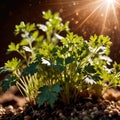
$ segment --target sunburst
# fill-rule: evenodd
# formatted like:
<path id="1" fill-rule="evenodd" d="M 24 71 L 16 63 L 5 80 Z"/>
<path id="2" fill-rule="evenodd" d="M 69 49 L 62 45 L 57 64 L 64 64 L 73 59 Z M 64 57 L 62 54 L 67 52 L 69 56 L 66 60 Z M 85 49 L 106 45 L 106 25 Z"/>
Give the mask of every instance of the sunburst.
<path id="1" fill-rule="evenodd" d="M 71 24 L 71 28 L 75 31 L 81 33 L 86 33 L 86 36 L 88 36 L 95 33 L 103 34 L 107 31 L 109 31 L 115 28 L 115 29 L 119 29 L 120 27 L 119 23 L 118 18 L 120 14 L 118 13 L 117 9 L 120 8 L 120 4 L 118 0 L 58 0 L 55 2 L 49 2 L 51 3 L 46 5 L 50 6 L 54 6 L 54 7 L 59 5 L 58 9 L 62 16 L 64 20 L 69 20 Z"/>
<path id="2" fill-rule="evenodd" d="M 100 32 L 101 34 L 105 32 L 108 27 L 108 30 L 110 26 L 114 24 L 115 25 L 119 26 L 119 24 L 117 16 L 116 7 L 119 6 L 120 6 L 120 4 L 116 1 L 118 0 L 97 0 L 93 1 L 89 1 L 89 4 L 88 2 L 86 10 L 90 9 L 91 10 L 91 12 L 90 14 L 86 16 L 82 22 L 78 25 L 78 29 L 82 27 L 84 27 L 85 23 L 86 25 L 88 21 L 92 20 L 93 22 L 94 23 L 97 21 L 99 21 L 99 25 L 101 25 L 100 28 L 101 28 L 101 32 Z M 80 12 L 81 9 L 78 8 Z M 92 11 L 91 8 L 92 8 L 93 8 Z M 102 20 L 101 18 L 102 16 Z M 94 28 L 94 24 L 93 25 Z"/>
<path id="3" fill-rule="evenodd" d="M 73 8 L 75 9 L 68 10 L 71 12 L 66 13 L 65 17 L 69 18 L 69 16 L 75 16 L 76 14 L 77 18 L 78 19 L 74 18 L 74 20 L 72 17 L 72 21 L 73 19 L 76 25 L 77 23 L 76 31 L 77 31 L 82 28 L 83 31 L 87 31 L 86 28 L 90 26 L 90 28 L 95 27 L 97 27 L 99 31 L 100 34 L 102 34 L 106 32 L 106 31 L 110 31 L 108 30 L 113 28 L 109 28 L 112 26 L 116 27 L 116 25 L 118 29 L 119 25 L 117 14 L 116 7 L 120 7 L 120 5 L 118 1 L 116 0 L 85 0 L 83 1 L 79 1 L 73 2 Z M 96 23 L 97 22 L 99 23 Z M 83 30 L 84 29 L 86 30 Z"/>
<path id="4" fill-rule="evenodd" d="M 106 3 L 110 5 L 114 4 L 115 0 L 105 0 Z"/>

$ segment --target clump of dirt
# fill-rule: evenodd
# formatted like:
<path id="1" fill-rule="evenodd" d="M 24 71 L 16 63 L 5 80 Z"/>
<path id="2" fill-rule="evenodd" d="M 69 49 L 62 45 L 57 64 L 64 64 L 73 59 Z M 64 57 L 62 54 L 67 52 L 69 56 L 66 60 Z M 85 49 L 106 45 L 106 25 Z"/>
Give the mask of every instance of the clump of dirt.
<path id="1" fill-rule="evenodd" d="M 11 86 L 13 87 L 9 87 L 11 88 L 9 89 L 4 93 L 3 93 L 1 88 L 0 90 L 0 104 L 6 107 L 6 106 L 11 105 L 18 107 L 23 107 L 26 103 L 26 98 L 22 96 L 20 92 L 19 91 L 16 86 Z"/>
<path id="2" fill-rule="evenodd" d="M 109 89 L 104 93 L 103 98 L 111 101 L 114 100 L 112 101 L 116 101 L 120 100 L 120 91 L 116 89 L 110 88 L 112 89 Z"/>

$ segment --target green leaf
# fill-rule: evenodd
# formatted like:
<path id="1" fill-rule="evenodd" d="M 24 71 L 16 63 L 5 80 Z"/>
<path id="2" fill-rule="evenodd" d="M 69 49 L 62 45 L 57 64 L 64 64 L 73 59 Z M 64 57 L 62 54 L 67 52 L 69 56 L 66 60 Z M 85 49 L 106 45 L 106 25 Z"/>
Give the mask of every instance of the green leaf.
<path id="1" fill-rule="evenodd" d="M 34 31 L 32 35 L 34 39 L 35 38 L 36 39 L 38 37 L 39 33 L 39 31 L 35 30 L 37 31 Z"/>
<path id="2" fill-rule="evenodd" d="M 67 57 L 65 60 L 65 64 L 69 64 L 73 62 L 74 60 L 75 62 L 75 58 L 71 57 Z"/>
<path id="3" fill-rule="evenodd" d="M 38 44 L 43 41 L 44 37 L 42 34 L 41 36 L 37 37 L 36 40 L 38 43 Z"/>
<path id="4" fill-rule="evenodd" d="M 21 60 L 17 58 L 12 58 L 12 60 L 8 60 L 5 64 L 5 67 L 12 71 L 13 71 L 19 68 L 21 64 Z"/>
<path id="5" fill-rule="evenodd" d="M 29 24 L 31 23 L 27 23 L 26 26 L 25 30 L 29 32 L 30 34 L 30 32 L 35 30 L 35 23 Z"/>
<path id="6" fill-rule="evenodd" d="M 8 50 L 6 51 L 10 52 L 19 50 L 19 44 L 15 45 L 15 43 L 11 42 L 10 46 L 9 44 L 8 46 Z"/>
<path id="7" fill-rule="evenodd" d="M 77 69 L 77 73 L 81 74 L 82 70 L 83 69 L 79 68 Z"/>
<path id="8" fill-rule="evenodd" d="M 63 72 L 65 68 L 64 66 L 60 65 L 53 65 L 53 68 L 58 71 Z"/>
<path id="9" fill-rule="evenodd" d="M 57 93 L 61 91 L 62 89 L 59 84 L 54 84 L 51 88 L 51 89 L 53 92 L 57 92 Z"/>
<path id="10" fill-rule="evenodd" d="M 29 44 L 27 39 L 22 39 L 24 40 L 21 40 L 20 44 L 19 42 L 20 46 L 24 46 Z"/>
<path id="11" fill-rule="evenodd" d="M 44 86 L 40 88 L 39 87 L 40 94 L 38 94 L 38 105 L 40 106 L 46 102 L 51 105 L 52 108 L 53 106 L 53 105 L 56 99 L 57 99 L 58 93 L 62 90 L 60 86 L 58 85 L 60 84 L 55 84 L 49 87 L 47 86 Z"/>
<path id="12" fill-rule="evenodd" d="M 8 75 L 7 75 L 5 79 L 6 80 L 3 80 L 1 84 L 2 90 L 4 92 L 5 92 L 12 86 L 16 84 L 16 80 L 15 82 L 16 78 L 14 76 Z"/>
<path id="13" fill-rule="evenodd" d="M 25 29 L 25 25 L 26 26 L 24 22 L 23 21 L 19 23 L 21 24 L 20 25 L 16 25 L 15 27 L 16 29 L 15 28 L 15 33 L 16 35 L 20 33 L 22 31 L 24 30 L 22 29 Z"/>
<path id="14" fill-rule="evenodd" d="M 96 71 L 93 65 L 87 64 L 89 65 L 85 66 L 85 71 L 89 73 L 95 73 Z"/>
<path id="15" fill-rule="evenodd" d="M 49 91 L 48 86 L 44 86 L 40 88 L 39 87 L 39 91 L 42 93 L 38 94 L 38 105 L 40 106 L 44 104 L 42 103 L 44 103 L 48 100 L 49 96 Z"/>
<path id="16" fill-rule="evenodd" d="M 67 51 L 68 53 L 69 48 L 65 46 L 61 49 L 60 53 L 61 51 L 61 55 L 62 53 L 64 55 Z"/>
<path id="17" fill-rule="evenodd" d="M 6 80 L 3 80 L 1 85 L 2 87 L 2 91 L 5 92 L 9 89 L 11 85 L 10 86 L 10 81 Z"/>
<path id="18" fill-rule="evenodd" d="M 56 59 L 56 64 L 59 65 L 63 65 L 64 60 L 65 59 L 58 57 Z"/>
<path id="19" fill-rule="evenodd" d="M 96 81 L 102 80 L 100 76 L 100 74 L 96 74 L 98 73 L 95 74 L 91 77 Z"/>
<path id="20" fill-rule="evenodd" d="M 67 21 L 64 25 L 64 29 L 68 31 L 69 31 L 69 21 Z"/>
<path id="21" fill-rule="evenodd" d="M 120 64 L 117 64 L 117 62 L 114 62 L 113 67 L 114 68 L 116 73 L 119 72 L 120 72 Z"/>
<path id="22" fill-rule="evenodd" d="M 95 42 L 97 39 L 98 38 L 97 35 L 93 35 L 95 36 L 91 36 L 90 39 L 92 42 Z"/>
<path id="23" fill-rule="evenodd" d="M 53 105 L 57 98 L 57 94 L 58 96 L 57 92 L 50 92 L 49 95 L 48 103 L 49 103 L 52 108 L 53 106 Z"/>
<path id="24" fill-rule="evenodd" d="M 39 54 L 37 54 L 36 57 L 35 61 L 37 65 L 37 63 L 42 63 L 42 58 L 43 56 Z"/>
<path id="25" fill-rule="evenodd" d="M 51 18 L 52 18 L 52 13 L 49 9 L 48 11 L 44 12 L 46 11 L 43 11 L 43 18 L 47 20 Z"/>
<path id="26" fill-rule="evenodd" d="M 27 66 L 27 67 L 23 69 L 22 75 L 25 76 L 30 75 L 34 75 L 34 73 L 38 72 L 37 63 L 33 63 L 35 62 L 31 63 Z"/>
<path id="27" fill-rule="evenodd" d="M 65 39 L 61 39 L 61 42 L 65 45 L 67 45 L 69 43 L 68 40 L 64 38 Z"/>

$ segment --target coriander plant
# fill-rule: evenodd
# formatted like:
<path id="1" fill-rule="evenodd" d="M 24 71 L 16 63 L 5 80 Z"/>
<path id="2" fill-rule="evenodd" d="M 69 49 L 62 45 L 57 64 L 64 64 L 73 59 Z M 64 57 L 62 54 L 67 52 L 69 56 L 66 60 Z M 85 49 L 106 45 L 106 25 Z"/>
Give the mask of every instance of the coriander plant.
<path id="1" fill-rule="evenodd" d="M 113 86 L 120 86 L 119 78 L 120 80 L 120 65 L 114 62 L 113 68 L 110 68 L 112 61 L 109 56 L 111 42 L 109 37 L 101 35 L 100 36 L 94 35 L 90 37 L 90 40 L 86 41 L 83 37 L 76 34 L 70 31 L 69 26 L 69 22 L 63 23 L 61 18 L 58 13 L 52 13 L 49 9 L 47 12 L 43 12 L 43 17 L 46 21 L 45 24 L 37 24 L 33 23 L 33 24 L 21 22 L 20 25 L 16 25 L 15 31 L 16 35 L 21 35 L 21 41 L 16 44 L 12 42 L 8 46 L 8 53 L 12 52 L 16 52 L 22 57 L 15 57 L 5 63 L 3 67 L 0 68 L 0 73 L 6 72 L 7 74 L 4 80 L 0 84 L 3 90 L 6 91 L 11 85 L 16 85 L 20 91 L 24 96 L 28 97 L 31 104 L 37 104 L 40 106 L 44 104 L 50 104 L 52 107 L 57 99 L 62 100 L 65 104 L 69 104 L 71 101 L 75 102 L 79 99 L 81 95 L 84 97 L 90 97 L 94 96 L 100 98 L 104 89 Z"/>

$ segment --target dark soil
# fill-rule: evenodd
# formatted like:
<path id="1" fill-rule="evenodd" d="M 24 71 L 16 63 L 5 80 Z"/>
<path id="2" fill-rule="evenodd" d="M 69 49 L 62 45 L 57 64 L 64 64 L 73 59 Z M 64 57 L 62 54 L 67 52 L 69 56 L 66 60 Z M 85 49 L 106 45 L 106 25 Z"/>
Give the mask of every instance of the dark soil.
<path id="1" fill-rule="evenodd" d="M 1 96 L 2 97 L 0 98 L 5 100 L 1 103 L 0 110 L 0 120 L 120 120 L 120 91 L 113 89 L 108 90 L 103 96 L 103 99 L 99 100 L 95 100 L 88 98 L 82 98 L 77 101 L 79 102 L 73 103 L 68 104 L 70 105 L 65 105 L 60 101 L 56 101 L 56 102 L 53 108 L 44 105 L 40 107 L 31 105 L 25 102 L 25 98 L 15 95 L 16 93 L 17 92 L 12 93 L 10 92 L 14 89 L 12 88 L 8 92 Z M 5 98 L 5 94 L 8 94 L 9 92 L 9 96 L 13 94 L 14 95 L 10 98 Z"/>

